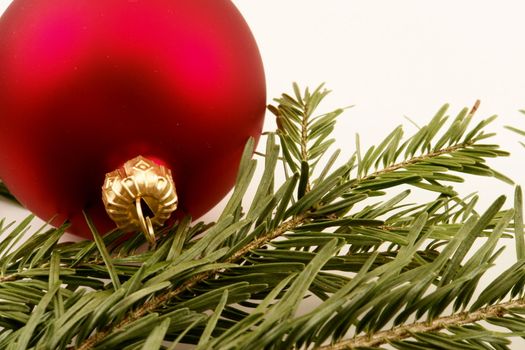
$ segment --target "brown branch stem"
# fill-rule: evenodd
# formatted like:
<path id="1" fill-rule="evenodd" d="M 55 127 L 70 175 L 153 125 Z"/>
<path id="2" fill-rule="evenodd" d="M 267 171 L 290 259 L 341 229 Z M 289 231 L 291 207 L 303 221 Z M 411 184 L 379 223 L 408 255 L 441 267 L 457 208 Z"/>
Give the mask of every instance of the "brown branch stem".
<path id="1" fill-rule="evenodd" d="M 14 274 L 10 275 L 0 276 L 0 283 L 12 281 L 18 280 L 21 277 L 17 274 Z"/>
<path id="2" fill-rule="evenodd" d="M 308 121 L 310 112 L 309 111 L 307 103 L 306 105 L 305 103 L 304 107 L 301 126 L 301 156 L 303 161 L 308 162 L 309 158 L 308 147 Z M 308 181 L 306 185 L 305 193 L 309 192 L 311 188 L 310 181 L 308 180 Z M 309 173 L 308 175 L 308 179 L 309 179 Z"/>
<path id="3" fill-rule="evenodd" d="M 464 312 L 438 318 L 430 322 L 418 322 L 401 326 L 388 330 L 381 331 L 371 335 L 364 335 L 342 341 L 335 344 L 320 347 L 319 350 L 335 350 L 352 349 L 360 347 L 377 347 L 393 341 L 398 341 L 411 338 L 413 333 L 419 333 L 434 332 L 446 329 L 452 326 L 460 326 L 474 323 L 492 317 L 500 317 L 508 313 L 514 308 L 521 308 L 525 307 L 525 299 L 519 299 L 485 307 L 472 312 Z"/>

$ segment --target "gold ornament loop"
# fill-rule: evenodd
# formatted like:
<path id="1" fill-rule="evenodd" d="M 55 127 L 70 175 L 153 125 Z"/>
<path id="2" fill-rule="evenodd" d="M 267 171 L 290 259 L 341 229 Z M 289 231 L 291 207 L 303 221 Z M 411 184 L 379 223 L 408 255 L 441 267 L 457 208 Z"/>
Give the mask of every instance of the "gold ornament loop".
<path id="1" fill-rule="evenodd" d="M 102 189 L 102 197 L 107 213 L 121 230 L 141 230 L 151 245 L 155 245 L 155 236 L 154 227 L 163 225 L 177 207 L 177 196 L 174 182 L 170 170 L 142 156 L 139 156 L 125 163 L 123 167 L 107 174 Z M 144 209 L 148 210 L 150 215 L 144 215 Z"/>
<path id="2" fill-rule="evenodd" d="M 141 200 L 143 198 L 137 197 L 136 200 L 136 209 L 137 217 L 138 217 L 141 228 L 151 246 L 155 246 L 156 241 L 154 229 L 151 220 L 149 216 L 144 217 Z"/>

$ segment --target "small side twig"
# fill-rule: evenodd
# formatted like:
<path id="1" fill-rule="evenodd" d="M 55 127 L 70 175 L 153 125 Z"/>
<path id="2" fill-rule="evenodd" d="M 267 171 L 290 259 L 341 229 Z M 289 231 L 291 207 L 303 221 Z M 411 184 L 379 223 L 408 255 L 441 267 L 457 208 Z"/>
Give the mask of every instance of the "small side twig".
<path id="1" fill-rule="evenodd" d="M 344 340 L 334 344 L 320 347 L 319 350 L 337 350 L 352 349 L 360 347 L 377 347 L 395 341 L 400 341 L 406 339 L 411 338 L 414 333 L 422 333 L 435 332 L 446 329 L 452 326 L 460 326 L 470 324 L 492 317 L 501 317 L 508 313 L 514 308 L 521 308 L 525 307 L 525 299 L 519 299 L 498 304 L 479 309 L 473 312 L 464 312 L 438 318 L 430 322 L 418 322 L 401 326 L 388 330 L 381 331 L 371 335 L 363 335 L 350 339 Z"/>

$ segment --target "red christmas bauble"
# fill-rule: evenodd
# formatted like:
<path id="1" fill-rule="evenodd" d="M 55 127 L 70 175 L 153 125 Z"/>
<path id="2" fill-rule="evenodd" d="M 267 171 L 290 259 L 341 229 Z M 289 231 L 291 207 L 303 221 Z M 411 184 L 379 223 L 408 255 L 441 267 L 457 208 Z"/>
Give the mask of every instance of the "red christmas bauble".
<path id="1" fill-rule="evenodd" d="M 259 52 L 254 39 L 242 16 L 229 0 L 15 0 L 0 19 L 0 177 L 16 197 L 30 210 L 40 217 L 58 224 L 68 219 L 72 222 L 71 233 L 91 237 L 81 211 L 86 210 L 103 231 L 114 227 L 103 207 L 100 190 L 106 175 L 137 155 L 149 157 L 171 169 L 179 198 L 179 211 L 198 217 L 217 203 L 233 185 L 243 147 L 250 136 L 258 138 L 262 127 L 266 98 L 264 73 Z"/>

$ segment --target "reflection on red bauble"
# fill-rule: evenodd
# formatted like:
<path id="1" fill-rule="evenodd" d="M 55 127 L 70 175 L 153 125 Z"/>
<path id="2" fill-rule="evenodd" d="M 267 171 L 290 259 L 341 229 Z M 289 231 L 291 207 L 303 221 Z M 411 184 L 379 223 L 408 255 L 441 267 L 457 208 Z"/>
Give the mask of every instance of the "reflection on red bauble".
<path id="1" fill-rule="evenodd" d="M 0 177 L 16 197 L 30 210 L 40 217 L 58 224 L 67 219 L 72 221 L 71 232 L 86 237 L 91 237 L 81 212 L 85 209 L 103 231 L 114 227 L 103 208 L 101 190 L 105 175 L 138 155 L 149 157 L 171 169 L 179 197 L 179 211 L 198 217 L 217 203 L 233 185 L 241 153 L 248 137 L 259 137 L 265 109 L 265 79 L 259 51 L 247 25 L 230 0 L 45 0 L 14 0 L 0 20 Z"/>

